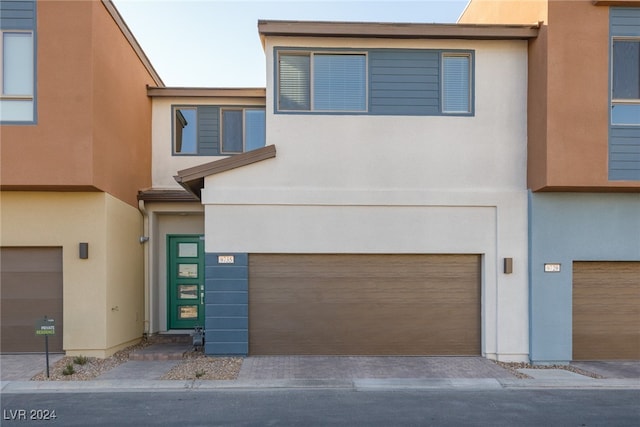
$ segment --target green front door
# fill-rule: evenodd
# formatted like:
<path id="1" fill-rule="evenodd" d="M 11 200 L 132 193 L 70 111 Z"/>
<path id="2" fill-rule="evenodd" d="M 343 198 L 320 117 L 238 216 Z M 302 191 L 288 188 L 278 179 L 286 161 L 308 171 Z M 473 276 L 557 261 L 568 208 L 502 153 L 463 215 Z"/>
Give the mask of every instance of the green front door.
<path id="1" fill-rule="evenodd" d="M 167 260 L 168 266 L 168 329 L 192 329 L 196 326 L 204 326 L 204 242 L 199 235 L 181 235 L 179 236 L 168 236 L 168 256 Z"/>

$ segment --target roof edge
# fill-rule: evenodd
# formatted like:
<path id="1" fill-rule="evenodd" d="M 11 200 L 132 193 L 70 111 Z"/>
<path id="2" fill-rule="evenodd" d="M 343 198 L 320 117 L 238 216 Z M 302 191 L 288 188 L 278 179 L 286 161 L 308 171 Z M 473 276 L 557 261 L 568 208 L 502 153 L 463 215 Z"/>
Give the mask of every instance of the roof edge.
<path id="1" fill-rule="evenodd" d="M 414 39 L 419 38 L 444 39 L 529 39 L 538 37 L 539 24 L 523 25 L 483 24 L 447 24 L 425 23 L 392 23 L 370 22 L 347 22 L 258 20 L 258 28 L 261 38 L 268 36 L 329 37 L 380 38 Z"/>
<path id="2" fill-rule="evenodd" d="M 164 83 L 135 37 L 111 0 L 102 0 L 102 3 L 120 29 L 122 33 L 125 37 L 157 85 L 163 87 Z"/>
<path id="3" fill-rule="evenodd" d="M 138 192 L 137 199 L 148 202 L 189 202 L 200 201 L 193 193 L 185 191 L 184 189 L 152 189 L 140 190 Z"/>
<path id="4" fill-rule="evenodd" d="M 627 7 L 640 6 L 640 0 L 593 0 L 593 4 L 597 6 L 614 6 Z"/>
<path id="5" fill-rule="evenodd" d="M 175 97 L 179 96 L 192 97 L 230 97 L 253 98 L 266 98 L 266 88 L 215 88 L 193 87 L 147 87 L 147 95 L 150 97 Z"/>

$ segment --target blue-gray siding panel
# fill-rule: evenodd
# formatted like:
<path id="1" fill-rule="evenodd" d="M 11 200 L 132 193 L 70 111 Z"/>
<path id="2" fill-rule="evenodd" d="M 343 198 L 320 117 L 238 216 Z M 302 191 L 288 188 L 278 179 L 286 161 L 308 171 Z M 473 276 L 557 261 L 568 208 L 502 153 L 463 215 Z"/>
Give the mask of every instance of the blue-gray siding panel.
<path id="1" fill-rule="evenodd" d="M 440 96 L 439 86 L 440 54 L 436 51 L 398 50 L 371 50 L 369 54 L 369 114 L 404 115 L 422 115 L 439 114 Z"/>
<path id="2" fill-rule="evenodd" d="M 207 303 L 205 309 L 205 313 L 209 313 L 213 317 L 217 316 L 224 317 L 248 317 L 248 304 L 217 304 Z"/>
<path id="3" fill-rule="evenodd" d="M 235 266 L 235 264 L 228 264 L 225 266 L 222 264 L 218 266 L 206 266 L 207 273 L 216 271 L 215 279 L 219 280 L 222 279 L 248 279 L 248 274 L 246 266 Z"/>
<path id="4" fill-rule="evenodd" d="M 530 283 L 530 359 L 536 363 L 569 362 L 572 358 L 572 291 L 573 277 L 572 266 L 574 261 L 640 261 L 640 194 L 537 193 L 530 193 L 529 207 Z M 560 273 L 544 273 L 544 263 L 561 263 Z"/>
<path id="5" fill-rule="evenodd" d="M 211 317 L 206 319 L 205 324 L 205 329 L 230 330 L 248 330 L 248 319 L 245 317 Z"/>
<path id="6" fill-rule="evenodd" d="M 631 180 L 640 181 L 640 126 L 630 126 L 610 125 L 609 134 L 609 180 Z M 623 36 L 629 36 L 640 37 L 640 8 L 626 8 L 610 7 L 610 32 L 612 37 Z"/>
<path id="7" fill-rule="evenodd" d="M 248 254 L 230 254 L 206 253 L 205 261 L 205 353 L 213 355 L 248 355 Z M 233 256 L 234 264 L 218 263 L 219 255 Z"/>
<path id="8" fill-rule="evenodd" d="M 228 279 L 212 279 L 210 282 L 210 286 L 208 289 L 211 291 L 246 291 L 247 281 L 244 279 Z"/>
<path id="9" fill-rule="evenodd" d="M 21 1 L 0 1 L 0 29 L 7 30 L 35 30 L 35 0 L 25 0 Z"/>
<path id="10" fill-rule="evenodd" d="M 640 8 L 624 8 L 612 7 L 610 10 L 610 16 L 611 34 L 614 36 L 640 36 Z"/>
<path id="11" fill-rule="evenodd" d="M 211 342 L 223 343 L 230 342 L 243 342 L 248 341 L 248 330 L 208 330 L 206 334 L 206 339 Z"/>
<path id="12" fill-rule="evenodd" d="M 212 106 L 199 106 L 197 110 L 198 118 L 198 154 L 203 155 L 217 155 L 220 153 L 219 146 L 219 108 Z"/>
<path id="13" fill-rule="evenodd" d="M 241 304 L 247 301 L 247 291 L 209 291 L 208 286 L 205 295 L 206 301 L 211 304 Z"/>
<path id="14" fill-rule="evenodd" d="M 209 355 L 229 356 L 244 355 L 248 355 L 248 343 L 243 342 L 233 343 L 221 343 L 217 342 L 215 343 L 205 342 L 205 353 Z"/>

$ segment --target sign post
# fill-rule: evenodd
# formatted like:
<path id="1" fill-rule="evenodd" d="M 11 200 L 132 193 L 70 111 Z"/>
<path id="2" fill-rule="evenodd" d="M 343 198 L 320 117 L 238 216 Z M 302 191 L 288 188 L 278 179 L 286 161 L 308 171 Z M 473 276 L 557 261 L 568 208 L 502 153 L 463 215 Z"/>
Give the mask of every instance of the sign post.
<path id="1" fill-rule="evenodd" d="M 50 375 L 49 370 L 49 360 L 48 337 L 50 335 L 55 335 L 55 319 L 50 319 L 45 315 L 43 319 L 37 319 L 35 327 L 35 333 L 37 336 L 44 335 L 45 339 L 46 368 L 46 373 L 48 379 Z"/>

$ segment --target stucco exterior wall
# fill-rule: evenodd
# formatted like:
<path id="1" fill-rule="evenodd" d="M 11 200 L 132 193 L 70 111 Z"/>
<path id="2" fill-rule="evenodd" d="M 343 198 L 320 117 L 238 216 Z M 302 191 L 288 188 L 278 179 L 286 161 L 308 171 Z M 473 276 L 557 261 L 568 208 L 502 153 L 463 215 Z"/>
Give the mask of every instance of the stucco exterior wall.
<path id="1" fill-rule="evenodd" d="M 609 38 L 609 7 L 594 6 L 590 0 L 576 1 L 553 1 L 549 3 L 549 13 L 547 49 L 547 158 L 546 187 L 625 187 L 624 183 L 608 181 Z"/>
<path id="2" fill-rule="evenodd" d="M 36 125 L 4 125 L 0 126 L 1 138 L 1 175 L 0 182 L 3 186 L 14 185 L 28 186 L 49 185 L 92 186 L 92 93 L 91 40 L 92 22 L 91 17 L 93 2 L 52 2 L 37 2 L 37 81 L 37 111 L 38 121 Z M 65 13 L 58 12 L 62 6 Z"/>
<path id="3" fill-rule="evenodd" d="M 146 84 L 153 85 L 154 81 L 103 4 L 97 1 L 37 1 L 37 123 L 32 125 L 2 125 L 1 130 L 1 183 L 3 188 L 20 189 L 96 189 L 107 192 L 135 207 L 137 189 L 150 187 L 151 131 L 150 125 L 151 103 L 146 94 Z"/>
<path id="4" fill-rule="evenodd" d="M 199 203 L 159 203 L 145 203 L 145 234 L 151 238 L 145 245 L 146 259 L 145 312 L 145 332 L 151 334 L 167 331 L 167 235 L 204 235 L 204 207 Z"/>
<path id="5" fill-rule="evenodd" d="M 177 171 L 227 157 L 223 156 L 181 155 L 173 155 L 172 106 L 206 105 L 227 106 L 249 106 L 264 107 L 264 100 L 242 98 L 224 97 L 160 97 L 153 98 L 152 135 L 153 146 L 152 153 L 152 188 L 181 188 L 173 178 Z"/>
<path id="6" fill-rule="evenodd" d="M 92 2 L 94 6 L 92 16 L 92 55 L 91 60 L 93 72 L 92 100 L 93 150 L 92 157 L 94 186 L 109 193 L 133 206 L 137 206 L 136 191 L 151 186 L 151 101 L 146 92 L 147 85 L 155 85 L 154 81 L 119 28 L 100 2 Z"/>
<path id="7" fill-rule="evenodd" d="M 131 341 L 140 338 L 142 330 L 142 297 L 143 293 L 142 270 L 142 250 L 137 240 L 142 228 L 141 214 L 136 209 L 104 193 L 92 192 L 57 193 L 51 192 L 1 192 L 1 246 L 54 246 L 63 248 L 64 349 L 68 355 L 107 357 Z M 89 259 L 79 259 L 78 246 L 79 242 L 87 242 L 89 246 Z M 117 310 L 110 310 L 117 305 Z"/>
<path id="8" fill-rule="evenodd" d="M 528 360 L 527 238 L 526 155 L 526 41 L 386 41 L 348 40 L 348 47 L 386 47 L 475 49 L 475 117 L 273 114 L 273 46 L 345 46 L 344 40 L 281 39 L 276 37 L 267 39 L 267 144 L 276 144 L 276 158 L 206 178 L 202 199 L 205 206 L 206 253 L 477 253 L 483 255 L 482 280 L 482 351 L 485 356 L 501 360 Z M 502 263 L 505 257 L 514 258 L 514 274 L 503 274 Z"/>
<path id="9" fill-rule="evenodd" d="M 640 261 L 640 194 L 623 194 L 533 193 L 530 200 L 531 242 L 530 256 L 531 294 L 531 360 L 536 363 L 569 362 L 572 358 L 572 261 Z M 561 263 L 560 273 L 544 273 L 544 263 Z"/>
<path id="10" fill-rule="evenodd" d="M 596 5 L 590 0 L 472 0 L 458 21 L 462 23 L 495 23 L 510 24 L 543 22 L 538 38 L 529 42 L 529 127 L 528 186 L 535 191 L 605 191 L 609 189 L 619 191 L 638 191 L 640 183 L 631 181 L 608 181 L 609 99 L 609 46 L 609 6 Z"/>
<path id="11" fill-rule="evenodd" d="M 467 6 L 459 18 L 457 23 L 474 23 L 497 24 L 534 24 L 540 21 L 546 21 L 548 7 L 547 0 L 514 0 L 510 1 L 506 0 L 469 0 Z"/>

